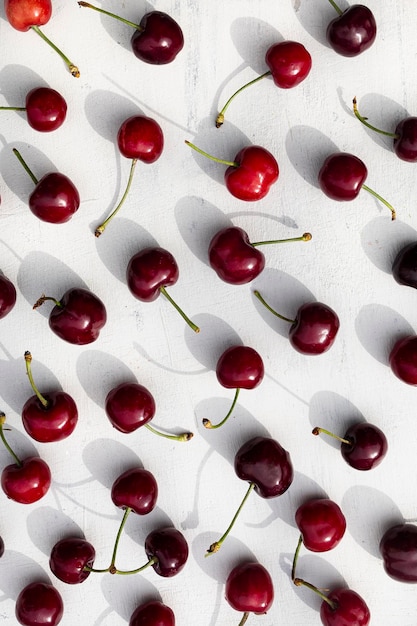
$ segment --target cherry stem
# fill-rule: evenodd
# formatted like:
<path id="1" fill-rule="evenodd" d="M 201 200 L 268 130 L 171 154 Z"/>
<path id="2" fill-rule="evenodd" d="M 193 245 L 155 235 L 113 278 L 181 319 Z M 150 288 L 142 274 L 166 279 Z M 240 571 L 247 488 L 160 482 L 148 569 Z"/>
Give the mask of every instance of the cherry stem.
<path id="1" fill-rule="evenodd" d="M 20 152 L 15 148 L 13 148 L 13 152 L 18 159 L 22 166 L 30 177 L 35 185 L 37 185 L 39 181 L 38 180 L 23 158 Z"/>
<path id="2" fill-rule="evenodd" d="M 80 72 L 77 66 L 73 64 L 65 54 L 48 38 L 38 26 L 32 24 L 31 28 L 58 54 L 67 66 L 72 76 L 78 78 L 80 77 Z"/>
<path id="3" fill-rule="evenodd" d="M 232 101 L 237 95 L 248 87 L 258 82 L 262 79 L 272 74 L 270 70 L 266 72 L 240 87 L 227 101 L 221 110 L 218 114 L 215 122 L 216 128 L 220 128 L 224 122 L 224 116 L 226 111 L 228 107 Z"/>
<path id="4" fill-rule="evenodd" d="M 255 486 L 255 483 L 249 483 L 249 487 L 243 499 L 231 521 L 227 529 L 220 539 L 212 544 L 210 546 L 205 555 L 206 557 L 210 555 L 219 551 L 223 543 L 229 534 L 233 527 L 244 505 L 250 494 L 253 490 Z"/>
<path id="5" fill-rule="evenodd" d="M 376 192 L 372 189 L 367 186 L 368 185 L 362 184 L 362 188 L 372 195 L 377 199 L 380 201 L 391 211 L 392 215 L 392 220 L 396 220 L 396 212 L 392 205 Z"/>
<path id="6" fill-rule="evenodd" d="M 312 237 L 311 233 L 304 233 L 303 235 L 299 237 L 289 238 L 277 240 L 269 240 L 256 242 L 252 242 L 249 244 L 254 247 L 271 244 L 275 244 L 291 242 L 305 241 L 309 241 L 313 238 Z"/>
<path id="7" fill-rule="evenodd" d="M 105 10 L 101 8 L 95 6 L 87 2 L 79 1 L 78 4 L 80 7 L 84 7 L 89 8 L 106 15 L 118 20 L 140 31 L 145 30 L 141 26 L 122 17 L 118 15 Z"/>
<path id="8" fill-rule="evenodd" d="M 31 366 L 32 356 L 30 352 L 26 351 L 24 355 L 26 365 L 26 369 L 30 384 L 35 394 L 45 409 L 49 404 L 45 397 L 40 393 L 36 386 L 32 375 Z"/>
<path id="9" fill-rule="evenodd" d="M 244 626 L 246 623 L 249 617 L 250 612 L 245 612 L 238 626 Z"/>
<path id="10" fill-rule="evenodd" d="M 323 433 L 337 440 L 350 446 L 353 445 L 351 441 L 347 439 L 345 439 L 335 434 L 330 431 L 320 427 L 316 427 L 312 430 L 312 434 L 317 436 L 321 433 Z"/>
<path id="11" fill-rule="evenodd" d="M 229 161 L 218 158 L 213 156 L 202 150 L 187 140 L 185 140 L 185 143 L 196 151 L 200 154 L 206 157 L 215 162 L 229 166 L 235 167 L 239 167 L 239 163 L 238 163 L 234 161 Z"/>
<path id="12" fill-rule="evenodd" d="M 297 545 L 296 550 L 294 554 L 291 573 L 291 578 L 293 582 L 294 582 L 296 578 L 295 574 L 296 570 L 296 567 L 298 560 L 300 549 L 303 543 L 302 535 L 300 534 Z"/>
<path id="13" fill-rule="evenodd" d="M 304 586 L 315 592 L 316 594 L 332 608 L 332 610 L 336 610 L 338 606 L 337 602 L 333 601 L 314 585 L 300 578 L 295 578 L 293 581 L 296 586 Z"/>
<path id="14" fill-rule="evenodd" d="M 160 431 L 154 428 L 148 424 L 145 424 L 146 428 L 152 432 L 153 433 L 161 437 L 172 440 L 184 442 L 188 441 L 193 438 L 193 433 L 189 432 L 185 432 L 179 435 L 171 435 Z"/>
<path id="15" fill-rule="evenodd" d="M 4 412 L 0 412 L 0 437 L 5 447 L 14 459 L 16 463 L 19 467 L 22 467 L 22 463 L 18 456 L 17 456 L 8 443 L 4 435 L 4 425 L 6 420 L 6 416 Z"/>
<path id="16" fill-rule="evenodd" d="M 0 110 L 8 110 L 21 111 L 25 111 L 26 109 L 26 107 L 5 106 L 0 106 Z"/>
<path id="17" fill-rule="evenodd" d="M 390 137 L 394 138 L 394 139 L 399 137 L 398 134 L 383 130 L 376 127 L 367 122 L 367 118 L 363 117 L 359 112 L 357 106 L 357 100 L 355 96 L 353 99 L 353 112 L 357 119 L 363 124 L 370 129 L 380 134 Z"/>
<path id="18" fill-rule="evenodd" d="M 330 3 L 339 15 L 341 15 L 343 12 L 339 7 L 334 0 L 329 0 Z"/>
<path id="19" fill-rule="evenodd" d="M 240 392 L 240 388 L 236 388 L 234 398 L 231 406 L 228 412 L 224 418 L 218 423 L 214 425 L 212 423 L 209 419 L 205 418 L 202 421 L 203 424 L 205 428 L 210 429 L 215 429 L 221 427 L 228 419 L 232 413 L 234 409 Z"/>
<path id="20" fill-rule="evenodd" d="M 137 159 L 132 159 L 131 165 L 130 172 L 126 188 L 121 199 L 116 207 L 112 212 L 101 225 L 97 227 L 94 234 L 97 238 L 103 233 L 105 229 L 108 224 L 118 212 L 122 206 L 129 192 L 133 179 L 135 168 L 137 163 Z"/>
<path id="21" fill-rule="evenodd" d="M 45 301 L 50 301 L 54 302 L 55 306 L 62 307 L 62 306 L 61 302 L 52 297 L 46 296 L 43 294 L 35 303 L 32 308 L 35 309 L 39 307 L 44 304 Z"/>
<path id="22" fill-rule="evenodd" d="M 290 323 L 294 323 L 296 321 L 294 320 L 286 317 L 280 314 L 276 311 L 266 302 L 262 296 L 259 291 L 255 290 L 253 293 L 264 306 L 272 313 L 277 317 L 285 321 Z"/>
<path id="23" fill-rule="evenodd" d="M 166 290 L 164 286 L 160 287 L 160 291 L 174 307 L 181 316 L 186 322 L 191 329 L 196 333 L 200 333 L 200 328 L 195 324 L 191 321 L 181 308 L 178 305 L 171 297 Z"/>

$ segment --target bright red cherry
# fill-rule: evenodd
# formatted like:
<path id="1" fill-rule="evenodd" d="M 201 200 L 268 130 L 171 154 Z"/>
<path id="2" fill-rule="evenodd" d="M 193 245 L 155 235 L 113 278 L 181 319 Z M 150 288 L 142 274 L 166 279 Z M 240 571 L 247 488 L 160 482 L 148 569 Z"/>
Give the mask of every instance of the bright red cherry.
<path id="1" fill-rule="evenodd" d="M 175 626 L 175 617 L 171 608 L 159 601 L 153 600 L 141 605 L 136 608 L 129 621 L 129 626 Z"/>
<path id="2" fill-rule="evenodd" d="M 151 512 L 155 508 L 158 496 L 158 486 L 155 478 L 151 472 L 142 468 L 133 468 L 126 471 L 117 478 L 112 485 L 111 494 L 111 499 L 116 506 L 123 509 L 129 508 L 139 515 L 145 515 Z"/>
<path id="3" fill-rule="evenodd" d="M 4 318 L 14 307 L 17 299 L 16 289 L 11 281 L 2 273 L 0 273 L 0 319 Z"/>
<path id="4" fill-rule="evenodd" d="M 398 340 L 395 344 L 389 356 L 389 361 L 392 371 L 399 379 L 408 384 L 413 385 L 417 385 L 417 336 L 414 335 Z"/>
<path id="5" fill-rule="evenodd" d="M 373 14 L 369 8 L 363 5 L 359 4 L 352 5 L 344 11 L 340 10 L 332 0 L 331 4 L 337 8 L 339 15 L 332 20 L 328 25 L 326 34 L 328 42 L 333 49 L 339 54 L 343 56 L 350 57 L 356 56 L 361 53 L 370 48 L 376 39 L 377 31 L 377 25 Z"/>
<path id="6" fill-rule="evenodd" d="M 45 301 L 50 300 L 56 304 L 51 311 L 49 317 L 49 326 L 54 333 L 62 339 L 70 343 L 78 345 L 85 345 L 93 342 L 98 339 L 101 330 L 104 326 L 107 320 L 107 313 L 104 305 L 102 301 L 90 291 L 82 288 L 72 288 L 65 292 L 59 301 L 52 297 L 43 295 L 33 306 L 34 309 L 42 305 Z"/>
<path id="7" fill-rule="evenodd" d="M 402 523 L 393 526 L 387 530 L 381 538 L 379 547 L 383 560 L 384 569 L 390 577 L 400 582 L 413 583 L 417 583 L 417 528 L 414 524 L 408 523 Z"/>
<path id="8" fill-rule="evenodd" d="M 151 562 L 153 560 L 152 566 L 156 573 L 163 577 L 173 577 L 182 571 L 188 559 L 189 551 L 188 544 L 182 533 L 173 527 L 168 527 L 151 531 L 146 538 L 145 543 L 145 551 Z"/>
<path id="9" fill-rule="evenodd" d="M 301 534 L 304 546 L 309 550 L 315 552 L 323 552 L 331 550 L 339 544 L 345 533 L 346 527 L 346 520 L 344 515 L 339 506 L 331 500 L 326 498 L 309 499 L 298 507 L 295 516 L 295 520 Z"/>
<path id="10" fill-rule="evenodd" d="M 95 552 L 94 548 L 89 542 L 82 538 L 76 537 L 70 537 L 58 541 L 53 547 L 50 556 L 49 563 L 52 573 L 60 580 L 68 584 L 75 584 L 82 583 L 90 574 L 89 568 L 93 567 L 95 556 Z"/>
<path id="11" fill-rule="evenodd" d="M 226 599 L 231 607 L 246 614 L 253 613 L 258 615 L 265 614 L 272 606 L 274 599 L 274 588 L 271 576 L 266 568 L 258 562 L 245 562 L 232 569 L 228 576 L 226 581 L 225 594 Z"/>
<path id="12" fill-rule="evenodd" d="M 26 586 L 19 594 L 16 601 L 15 610 L 16 619 L 22 626 L 57 626 L 61 621 L 64 611 L 64 607 L 62 597 L 56 588 L 52 585 L 41 582 L 35 582 Z"/>
<path id="13" fill-rule="evenodd" d="M 348 588 L 337 588 L 327 595 L 328 600 L 322 602 L 320 610 L 320 615 L 323 626 L 369 626 L 371 618 L 370 610 L 361 596 L 354 591 Z"/>
<path id="14" fill-rule="evenodd" d="M 48 492 L 51 482 L 51 473 L 49 467 L 45 461 L 38 457 L 29 457 L 19 461 L 19 463 L 14 463 L 7 466 L 2 470 L 1 479 L 1 485 L 3 490 L 7 497 L 21 504 L 31 504 L 38 501 Z"/>
<path id="15" fill-rule="evenodd" d="M 412 287 L 417 288 L 417 242 L 413 242 L 408 244 L 401 249 L 397 255 L 392 266 L 392 273 L 394 278 L 399 284 Z"/>

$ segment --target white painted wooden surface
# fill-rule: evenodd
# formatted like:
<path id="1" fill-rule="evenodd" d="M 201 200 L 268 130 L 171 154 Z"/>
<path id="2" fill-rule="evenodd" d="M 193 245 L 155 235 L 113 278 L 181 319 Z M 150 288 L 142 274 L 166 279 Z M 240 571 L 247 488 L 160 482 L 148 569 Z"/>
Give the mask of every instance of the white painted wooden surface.
<path id="1" fill-rule="evenodd" d="M 351 114 L 351 100 L 356 94 L 361 110 L 374 124 L 393 129 L 404 114 L 416 114 L 417 13 L 414 0 L 366 0 L 376 17 L 380 33 L 372 49 L 352 60 L 338 56 L 326 45 L 324 31 L 334 12 L 327 0 L 233 1 L 159 0 L 154 3 L 103 1 L 100 6 L 135 21 L 152 8 L 170 13 L 183 27 L 186 45 L 172 66 L 156 67 L 143 64 L 129 50 L 130 28 L 67 0 L 55 0 L 53 20 L 44 29 L 80 67 L 81 78 L 71 79 L 58 57 L 33 34 L 13 31 L 0 9 L 0 92 L 3 105 L 23 102 L 28 89 L 45 83 L 61 92 L 68 101 L 68 119 L 59 131 L 44 136 L 30 129 L 23 114 L 1 112 L 0 268 L 19 288 L 16 309 L 0 323 L 0 408 L 8 414 L 9 440 L 21 455 L 36 451 L 50 463 L 54 480 L 50 493 L 37 504 L 25 507 L 1 498 L 0 531 L 7 549 L 0 563 L 0 621 L 14 623 L 14 602 L 22 587 L 36 578 L 50 578 L 61 592 L 66 606 L 62 625 L 113 626 L 125 625 L 137 604 L 156 595 L 173 608 L 179 626 L 237 625 L 239 617 L 224 600 L 224 582 L 232 566 L 249 555 L 269 568 L 276 588 L 275 604 L 266 617 L 250 616 L 249 624 L 307 626 L 320 623 L 318 597 L 290 582 L 291 559 L 298 537 L 293 512 L 306 497 L 326 494 L 340 504 L 347 518 L 348 533 L 335 551 L 320 555 L 301 553 L 298 574 L 325 588 L 344 582 L 366 598 L 375 626 L 415 626 L 415 587 L 394 582 L 384 573 L 378 551 L 380 535 L 390 523 L 417 517 L 415 492 L 416 390 L 395 379 L 386 362 L 395 339 L 417 329 L 415 291 L 396 285 L 390 273 L 391 262 L 402 245 L 416 239 L 417 166 L 399 161 L 391 150 L 391 141 L 369 133 Z M 168 521 L 183 531 L 191 547 L 188 565 L 175 579 L 161 579 L 152 570 L 135 577 L 91 575 L 83 585 L 69 587 L 56 580 L 48 569 L 49 552 L 56 539 L 79 530 L 96 546 L 96 567 L 106 566 L 122 513 L 111 504 L 109 489 L 118 473 L 138 461 L 155 474 L 161 489 L 157 510 L 144 519 L 130 516 L 120 547 L 119 567 L 137 567 L 143 560 L 142 544 L 149 530 Z M 288 493 L 275 501 L 265 501 L 253 494 L 220 553 L 204 559 L 205 549 L 224 532 L 247 486 L 233 474 L 233 455 L 246 438 L 268 432 L 290 451 L 297 475 Z M 311 230 L 312 242 L 266 248 L 266 270 L 253 284 L 236 288 L 221 282 L 207 264 L 207 245 L 216 230 L 231 223 L 246 228 L 252 240 L 289 237 Z M 81 416 L 76 432 L 64 443 L 36 446 L 24 433 L 19 413 L 30 392 L 23 359 L 24 350 L 32 351 L 34 375 L 40 387 L 61 386 L 76 398 Z M 98 342 L 82 348 L 63 343 L 47 327 L 48 305 L 34 313 L 31 305 L 44 292 L 60 297 L 68 287 L 85 284 L 102 298 L 108 309 L 108 322 Z M 281 177 L 264 200 L 247 205 L 231 197 L 222 182 L 224 168 L 199 158 L 184 143 L 185 138 L 226 159 L 248 143 L 262 144 L 277 156 Z M 124 276 L 127 260 L 140 248 L 156 242 L 172 252 L 180 265 L 180 279 L 170 292 L 202 328 L 195 337 L 165 300 L 142 305 L 128 293 Z M 286 326 L 262 311 L 251 294 L 255 285 L 289 317 L 309 297 L 329 303 L 340 315 L 341 329 L 334 347 L 320 358 L 307 358 L 295 352 L 288 343 Z M 121 121 L 139 111 L 155 118 L 163 128 L 167 145 L 157 164 L 138 167 L 127 205 L 98 241 L 92 231 L 122 194 L 130 164 L 118 154 L 115 139 Z M 142 430 L 128 436 L 112 430 L 102 408 L 106 392 L 124 379 L 137 380 L 152 390 L 158 406 L 154 424 L 172 430 L 193 429 L 194 439 L 186 444 L 170 443 Z M 268 79 L 243 93 L 230 107 L 222 130 L 214 129 L 215 111 L 236 88 L 265 70 L 266 48 L 283 38 L 301 41 L 314 57 L 310 77 L 296 89 L 282 92 Z M 58 227 L 39 222 L 26 207 L 32 183 L 11 152 L 17 146 L 39 177 L 49 168 L 65 172 L 79 188 L 82 206 L 69 224 Z M 218 432 L 205 432 L 200 419 L 224 415 L 233 395 L 218 385 L 214 372 L 218 355 L 235 341 L 255 347 L 264 358 L 267 373 L 260 388 L 241 393 L 235 416 Z M 315 180 L 323 158 L 336 148 L 357 154 L 369 166 L 368 184 L 395 205 L 399 217 L 393 224 L 386 209 L 363 191 L 355 202 L 339 204 L 324 197 Z M 381 426 L 389 439 L 389 454 L 378 470 L 358 473 L 345 465 L 336 446 L 309 433 L 318 424 L 342 433 L 347 424 L 362 418 Z M 0 450 L 1 467 L 11 461 L 5 450 Z"/>

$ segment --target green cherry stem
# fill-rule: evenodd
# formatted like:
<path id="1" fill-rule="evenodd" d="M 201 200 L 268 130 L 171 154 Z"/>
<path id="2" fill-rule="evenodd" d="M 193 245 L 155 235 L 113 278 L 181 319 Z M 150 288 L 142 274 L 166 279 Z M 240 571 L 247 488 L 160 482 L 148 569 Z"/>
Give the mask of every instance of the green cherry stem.
<path id="1" fill-rule="evenodd" d="M 240 392 L 240 388 L 237 388 L 235 392 L 234 398 L 231 406 L 228 412 L 224 418 L 218 423 L 214 425 L 212 423 L 209 419 L 205 418 L 201 421 L 206 429 L 216 429 L 222 426 L 228 419 L 232 413 L 234 409 Z"/>
<path id="2" fill-rule="evenodd" d="M 369 123 L 366 118 L 361 115 L 358 110 L 356 96 L 353 99 L 353 112 L 357 119 L 364 125 L 370 129 L 378 133 L 395 139 L 399 137 L 399 135 L 388 131 L 385 131 L 374 126 Z"/>
<path id="3" fill-rule="evenodd" d="M 340 16 L 343 12 L 340 8 L 336 3 L 334 0 L 329 0 L 330 3 L 335 10 Z"/>
<path id="4" fill-rule="evenodd" d="M 6 110 L 21 111 L 25 111 L 26 107 L 7 106 L 0 106 L 0 110 Z"/>
<path id="5" fill-rule="evenodd" d="M 268 240 L 256 242 L 251 242 L 250 246 L 251 245 L 254 247 L 271 244 L 275 244 L 291 242 L 307 241 L 311 241 L 312 237 L 311 233 L 304 233 L 303 235 L 298 237 L 290 238 L 275 240 Z"/>
<path id="6" fill-rule="evenodd" d="M 165 287 L 160 287 L 160 291 L 164 296 L 173 306 L 181 316 L 186 322 L 191 329 L 196 333 L 200 333 L 200 328 L 195 324 L 191 321 L 181 308 L 178 305 L 171 297 L 166 290 Z"/>
<path id="7" fill-rule="evenodd" d="M 186 145 L 187 145 L 193 149 L 200 154 L 206 157 L 215 162 L 228 166 L 235 167 L 239 167 L 238 163 L 234 161 L 230 161 L 218 158 L 213 156 L 199 148 L 188 140 L 185 140 Z"/>
<path id="8" fill-rule="evenodd" d="M 253 293 L 262 304 L 273 314 L 277 317 L 285 321 L 290 323 L 294 323 L 296 321 L 294 320 L 286 317 L 280 314 L 276 311 L 266 302 L 262 296 L 259 291 L 255 290 Z"/>
<path id="9" fill-rule="evenodd" d="M 224 118 L 226 111 L 230 104 L 238 94 L 244 90 L 248 87 L 258 82 L 262 79 L 266 77 L 271 75 L 271 71 L 268 71 L 250 81 L 242 86 L 227 100 L 225 104 L 221 110 L 218 114 L 215 122 L 216 128 L 220 128 L 224 122 Z"/>
<path id="10" fill-rule="evenodd" d="M 118 212 L 122 206 L 130 190 L 133 179 L 135 168 L 137 163 L 137 159 L 132 159 L 129 176 L 128 180 L 127 185 L 121 199 L 116 207 L 101 225 L 96 228 L 94 233 L 97 238 L 103 233 L 105 229 L 108 224 Z"/>
<path id="11" fill-rule="evenodd" d="M 50 301 L 54 302 L 55 306 L 62 307 L 62 306 L 61 302 L 54 298 L 43 294 L 42 295 L 35 303 L 32 308 L 36 309 L 42 305 L 43 305 L 45 301 Z"/>
<path id="12" fill-rule="evenodd" d="M 342 443 L 344 443 L 350 446 L 352 445 L 352 441 L 343 438 L 337 435 L 326 429 L 320 427 L 316 427 L 312 430 L 312 434 L 316 436 L 320 435 L 322 433 L 327 435 L 337 440 Z"/>
<path id="13" fill-rule="evenodd" d="M 338 603 L 332 600 L 324 593 L 314 585 L 300 578 L 295 578 L 293 581 L 296 586 L 304 586 L 315 592 L 318 596 L 328 604 L 334 611 L 338 607 Z"/>
<path id="14" fill-rule="evenodd" d="M 143 31 L 143 28 L 139 25 L 133 22 L 113 13 L 93 5 L 87 2 L 79 1 L 78 4 L 80 7 L 84 7 L 89 8 L 101 13 L 118 20 L 125 24 L 130 26 L 136 29 L 136 30 Z"/>
<path id="15" fill-rule="evenodd" d="M 300 534 L 297 545 L 293 560 L 291 574 L 291 578 L 293 582 L 295 581 L 296 577 L 295 575 L 296 571 L 296 566 L 298 561 L 299 555 L 300 550 L 303 543 L 302 535 Z"/>
<path id="16" fill-rule="evenodd" d="M 27 375 L 31 386 L 35 394 L 43 406 L 43 407 L 47 408 L 49 404 L 45 397 L 40 393 L 36 386 L 32 375 L 31 366 L 32 356 L 30 352 L 26 351 L 24 355 L 26 366 Z"/>
<path id="17" fill-rule="evenodd" d="M 244 505 L 250 494 L 253 490 L 256 484 L 252 482 L 249 486 L 243 499 L 231 521 L 227 529 L 220 539 L 212 544 L 210 546 L 205 555 L 206 557 L 210 555 L 219 551 L 223 543 L 231 531 Z"/>
<path id="18" fill-rule="evenodd" d="M 24 169 L 30 177 L 35 185 L 38 184 L 38 180 L 23 158 L 20 152 L 15 148 L 13 148 L 13 152 L 21 164 Z"/>
<path id="19" fill-rule="evenodd" d="M 376 192 L 375 191 L 364 184 L 362 184 L 362 188 L 365 190 L 381 202 L 391 211 L 391 215 L 392 215 L 391 219 L 394 220 L 396 219 L 396 211 L 391 204 Z"/>
<path id="20" fill-rule="evenodd" d="M 67 56 L 63 53 L 61 49 L 56 46 L 43 32 L 38 26 L 34 25 L 30 27 L 38 35 L 59 55 L 66 65 L 72 76 L 78 78 L 80 77 L 80 72 L 77 66 L 72 63 Z"/>
<path id="21" fill-rule="evenodd" d="M 8 452 L 9 452 L 15 461 L 16 464 L 20 467 L 22 467 L 22 463 L 18 456 L 17 456 L 8 443 L 5 437 L 4 432 L 4 426 L 6 419 L 4 412 L 0 412 L 0 438 Z"/>
<path id="22" fill-rule="evenodd" d="M 145 424 L 145 427 L 152 433 L 164 438 L 177 441 L 184 442 L 191 440 L 193 436 L 193 433 L 189 432 L 185 432 L 179 435 L 171 435 L 163 432 L 154 428 L 148 424 Z"/>

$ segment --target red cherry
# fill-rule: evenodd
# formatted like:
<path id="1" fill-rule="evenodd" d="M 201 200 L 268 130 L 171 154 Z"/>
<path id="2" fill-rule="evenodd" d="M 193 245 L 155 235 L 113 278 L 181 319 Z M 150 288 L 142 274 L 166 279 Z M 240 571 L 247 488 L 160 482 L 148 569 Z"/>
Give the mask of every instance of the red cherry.
<path id="1" fill-rule="evenodd" d="M 328 24 L 326 35 L 329 44 L 337 53 L 343 56 L 350 57 L 356 56 L 369 48 L 374 43 L 377 33 L 377 25 L 373 14 L 369 8 L 363 5 L 355 4 L 343 11 L 339 10 L 339 15 Z"/>
<path id="2" fill-rule="evenodd" d="M 145 515 L 151 512 L 155 508 L 158 496 L 158 486 L 155 478 L 151 472 L 142 468 L 134 468 L 124 472 L 114 481 L 111 491 L 111 499 L 116 506 L 123 509 L 129 508 L 139 515 Z"/>
<path id="3" fill-rule="evenodd" d="M 14 307 L 16 302 L 17 297 L 16 290 L 13 284 L 4 274 L 0 273 L 0 319 L 4 318 Z"/>
<path id="4" fill-rule="evenodd" d="M 129 626 L 175 626 L 175 617 L 171 608 L 159 601 L 153 600 L 155 601 L 150 601 L 137 607 L 131 617 L 129 622 Z"/>
<path id="5" fill-rule="evenodd" d="M 379 465 L 385 457 L 388 449 L 388 443 L 385 434 L 378 427 L 366 422 L 361 422 L 353 425 L 348 428 L 343 437 L 341 437 L 321 427 L 315 427 L 312 432 L 315 436 L 324 433 L 340 441 L 341 443 L 341 454 L 345 461 L 353 468 L 362 471 L 368 471 Z"/>
<path id="6" fill-rule="evenodd" d="M 258 353 L 252 348 L 247 346 L 232 346 L 223 352 L 217 363 L 216 370 L 216 375 L 219 382 L 223 387 L 230 389 L 238 388 L 249 389 L 253 389 L 259 385 L 262 381 L 264 376 L 264 367 L 262 359 Z"/>
<path id="7" fill-rule="evenodd" d="M 136 115 L 129 118 L 123 122 L 118 132 L 117 141 L 119 149 L 122 155 L 130 159 L 136 159 L 149 164 L 155 162 L 160 156 L 163 150 L 164 144 L 164 138 L 162 130 L 158 123 L 150 117 Z"/>
<path id="8" fill-rule="evenodd" d="M 247 613 L 253 612 L 258 615 L 265 614 L 272 606 L 274 599 L 274 589 L 272 579 L 266 568 L 259 563 L 255 562 L 245 562 L 235 567 L 229 574 L 226 581 L 225 594 L 226 599 L 233 609 Z"/>
<path id="9" fill-rule="evenodd" d="M 33 26 L 40 26 L 46 24 L 52 16 L 52 4 L 51 0 L 5 0 L 4 7 L 7 18 L 12 27 L 20 31 L 27 31 Z"/>
<path id="10" fill-rule="evenodd" d="M 359 594 L 352 590 L 347 588 L 339 588 L 334 590 L 328 595 L 328 599 L 332 604 L 327 601 L 322 602 L 320 610 L 320 615 L 323 626 L 369 626 L 371 617 L 369 608 Z"/>
<path id="11" fill-rule="evenodd" d="M 49 561 L 50 568 L 53 574 L 60 580 L 68 584 L 75 584 L 82 583 L 91 573 L 88 568 L 92 568 L 95 557 L 95 551 L 93 546 L 83 538 L 70 537 L 61 540 L 56 543 L 52 549 Z"/>
<path id="12" fill-rule="evenodd" d="M 184 38 L 182 30 L 176 21 L 167 14 L 159 11 L 152 11 L 143 16 L 139 24 L 140 28 L 135 31 L 131 39 L 131 43 L 132 49 L 136 57 L 149 64 L 160 65 L 171 63 L 183 48 L 184 44 Z"/>
<path id="13" fill-rule="evenodd" d="M 45 461 L 38 457 L 29 457 L 22 460 L 18 463 L 14 463 L 7 466 L 2 470 L 1 479 L 1 485 L 3 490 L 7 497 L 21 504 L 31 504 L 38 501 L 48 492 L 51 482 L 51 473 L 49 467 Z"/>
<path id="14" fill-rule="evenodd" d="M 310 499 L 298 507 L 295 516 L 295 520 L 301 534 L 304 546 L 309 550 L 315 552 L 323 552 L 331 550 L 339 544 L 345 533 L 346 527 L 346 522 L 345 517 L 340 508 L 336 503 L 329 499 L 325 498 Z"/>
<path id="15" fill-rule="evenodd" d="M 244 201 L 256 201 L 264 198 L 267 194 L 271 186 L 278 180 L 279 174 L 279 168 L 275 158 L 269 151 L 259 146 L 253 145 L 244 148 L 235 156 L 234 163 L 227 168 L 224 175 L 226 186 L 230 193 L 235 197 Z"/>
<path id="16" fill-rule="evenodd" d="M 57 626 L 61 621 L 64 611 L 64 607 L 62 597 L 56 588 L 49 584 L 39 582 L 35 582 L 26 586 L 19 594 L 16 601 L 15 612 L 16 618 L 21 625 L 26 626 Z"/>
<path id="17" fill-rule="evenodd" d="M 62 125 L 66 118 L 67 108 L 67 104 L 64 98 L 56 90 L 46 87 L 38 87 L 30 91 L 26 97 L 26 112 L 29 125 L 36 130 L 42 132 L 48 132 L 56 130 Z"/>
<path id="18" fill-rule="evenodd" d="M 1 536 L 0 539 L 0 559 L 3 556 L 5 548 L 3 539 L 2 538 Z"/>
<path id="19" fill-rule="evenodd" d="M 417 336 L 414 335 L 398 340 L 395 344 L 389 356 L 389 361 L 392 371 L 399 379 L 408 384 L 413 385 L 417 385 Z"/>
<path id="20" fill-rule="evenodd" d="M 121 432 L 126 433 L 132 432 L 151 421 L 155 414 L 156 407 L 154 399 L 151 393 L 143 386 L 137 383 L 122 383 L 109 392 L 105 401 L 105 409 L 107 416 L 114 427 Z"/>
<path id="21" fill-rule="evenodd" d="M 412 117 L 410 116 L 400 121 L 395 128 L 394 135 L 393 148 L 396 155 L 402 160 L 413 163 L 417 162 L 417 117 Z"/>
<path id="22" fill-rule="evenodd" d="M 187 561 L 189 553 L 188 543 L 182 533 L 173 527 L 167 527 L 161 529 L 155 530 L 148 534 L 145 541 L 145 552 L 150 560 L 154 559 L 152 566 L 156 573 L 163 577 L 173 577 L 182 571 Z"/>
<path id="23" fill-rule="evenodd" d="M 267 51 L 265 59 L 270 71 L 275 84 L 279 87 L 285 89 L 293 88 L 302 82 L 309 75 L 312 65 L 311 55 L 301 43 L 294 41 L 284 41 L 272 45 Z"/>
<path id="24" fill-rule="evenodd" d="M 403 523 L 392 526 L 388 529 L 381 538 L 379 547 L 383 560 L 384 568 L 387 574 L 392 578 L 400 582 L 413 583 L 417 583 L 417 528 L 414 524 L 408 523 Z"/>
<path id="25" fill-rule="evenodd" d="M 417 242 L 413 242 L 408 244 L 401 249 L 396 256 L 392 266 L 392 273 L 394 278 L 399 284 L 412 287 L 417 288 Z"/>

